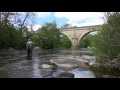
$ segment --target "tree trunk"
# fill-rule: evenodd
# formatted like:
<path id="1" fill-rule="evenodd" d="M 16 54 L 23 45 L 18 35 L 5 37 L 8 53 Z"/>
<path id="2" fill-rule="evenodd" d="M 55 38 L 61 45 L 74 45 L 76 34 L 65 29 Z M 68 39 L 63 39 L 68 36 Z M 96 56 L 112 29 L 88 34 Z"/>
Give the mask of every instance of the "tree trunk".
<path id="1" fill-rule="evenodd" d="M 29 14 L 29 12 L 28 12 L 25 17 L 25 18 L 22 23 L 20 28 L 20 32 L 22 36 L 22 29 L 25 22 Z"/>

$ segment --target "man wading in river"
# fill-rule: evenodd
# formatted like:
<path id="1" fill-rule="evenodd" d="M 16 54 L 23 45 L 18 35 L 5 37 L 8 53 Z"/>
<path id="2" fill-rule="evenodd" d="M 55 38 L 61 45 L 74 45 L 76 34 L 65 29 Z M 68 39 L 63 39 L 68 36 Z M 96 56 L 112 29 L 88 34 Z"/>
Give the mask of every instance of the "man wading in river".
<path id="1" fill-rule="evenodd" d="M 29 38 L 27 44 L 26 42 L 27 54 L 28 56 L 32 56 L 33 44 L 34 44 Z"/>

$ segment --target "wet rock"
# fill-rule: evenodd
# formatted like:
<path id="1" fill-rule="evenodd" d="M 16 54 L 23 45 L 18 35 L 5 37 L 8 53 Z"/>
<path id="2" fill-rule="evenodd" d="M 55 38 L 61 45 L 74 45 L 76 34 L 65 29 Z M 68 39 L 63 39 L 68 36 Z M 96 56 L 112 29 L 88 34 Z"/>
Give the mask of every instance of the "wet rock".
<path id="1" fill-rule="evenodd" d="M 59 67 L 64 68 L 68 68 L 66 69 L 71 68 L 69 69 L 77 68 L 77 67 L 85 69 L 89 69 L 89 68 L 88 64 L 89 66 L 89 61 L 80 59 L 69 59 L 65 58 L 61 59 L 54 59 L 49 61 L 55 64 Z"/>
<path id="2" fill-rule="evenodd" d="M 54 59 L 50 60 L 50 62 L 55 64 L 59 63 L 63 63 L 68 62 L 68 59 L 66 58 L 56 58 L 58 59 Z"/>
<path id="3" fill-rule="evenodd" d="M 54 66 L 47 64 L 42 64 L 42 66 L 40 67 L 45 68 L 54 68 Z"/>
<path id="4" fill-rule="evenodd" d="M 92 60 L 89 62 L 89 65 L 96 65 L 96 62 Z"/>
<path id="5" fill-rule="evenodd" d="M 89 61 L 81 59 L 75 59 L 77 60 L 81 63 L 84 63 L 89 64 Z"/>
<path id="6" fill-rule="evenodd" d="M 94 56 L 82 55 L 82 58 L 86 60 L 95 60 L 95 56 Z"/>
<path id="7" fill-rule="evenodd" d="M 54 78 L 74 78 L 75 75 L 73 73 L 65 72 L 54 72 L 53 75 Z"/>
<path id="8" fill-rule="evenodd" d="M 81 56 L 78 56 L 74 57 L 68 58 L 71 59 L 71 62 L 78 63 L 84 63 L 89 64 L 89 61 L 88 60 L 84 60 Z"/>
<path id="9" fill-rule="evenodd" d="M 86 60 L 78 59 L 67 59 L 63 58 L 65 59 L 58 59 L 50 60 L 51 62 L 55 64 L 59 67 L 64 68 L 71 68 L 69 69 L 73 68 L 71 69 L 79 67 L 80 68 L 85 69 L 89 69 L 89 66 L 86 64 L 90 63 Z"/>
<path id="10" fill-rule="evenodd" d="M 77 68 L 78 66 L 78 65 L 70 63 L 65 63 L 63 64 L 57 64 L 58 67 L 71 69 L 73 68 Z"/>
<path id="11" fill-rule="evenodd" d="M 91 67 L 89 65 L 83 62 L 79 63 L 77 63 L 78 67 L 83 69 L 86 70 L 87 70 Z"/>
<path id="12" fill-rule="evenodd" d="M 56 59 L 54 60 L 50 60 L 50 62 L 54 63 L 56 65 L 61 68 L 65 68 L 70 69 L 78 67 L 78 65 L 74 63 L 73 59 L 72 61 L 67 59 Z"/>

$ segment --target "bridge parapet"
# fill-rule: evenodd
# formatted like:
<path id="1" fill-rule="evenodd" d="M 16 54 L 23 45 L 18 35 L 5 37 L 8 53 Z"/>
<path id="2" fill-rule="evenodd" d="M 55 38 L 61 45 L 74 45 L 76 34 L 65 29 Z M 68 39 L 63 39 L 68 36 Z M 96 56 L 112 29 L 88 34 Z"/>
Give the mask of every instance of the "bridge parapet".
<path id="1" fill-rule="evenodd" d="M 101 25 L 97 26 L 89 27 L 89 30 L 92 31 L 101 29 Z"/>
<path id="2" fill-rule="evenodd" d="M 67 31 L 70 30 L 68 31 L 79 30 L 91 30 L 100 29 L 102 25 L 95 25 L 93 26 L 87 26 L 77 27 L 65 28 L 60 28 L 60 31 Z"/>

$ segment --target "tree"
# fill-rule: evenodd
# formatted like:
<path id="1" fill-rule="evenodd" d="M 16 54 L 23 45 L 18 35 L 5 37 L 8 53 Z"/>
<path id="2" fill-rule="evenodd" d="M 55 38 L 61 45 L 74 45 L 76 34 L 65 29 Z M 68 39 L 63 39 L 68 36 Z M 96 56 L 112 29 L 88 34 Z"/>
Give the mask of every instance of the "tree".
<path id="1" fill-rule="evenodd" d="M 2 12 L 0 13 L 1 19 L 0 21 L 3 22 L 0 24 L 5 25 L 5 28 L 6 30 L 8 25 L 12 25 L 19 28 L 21 35 L 22 35 L 23 30 L 23 26 L 30 25 L 34 24 L 35 22 L 35 18 L 36 14 L 33 12 Z"/>
<path id="2" fill-rule="evenodd" d="M 36 15 L 35 13 L 32 12 L 25 12 L 24 14 L 23 13 L 18 13 L 16 17 L 16 21 L 19 24 L 17 25 L 18 27 L 22 36 L 22 33 L 23 33 L 23 26 L 28 25 L 30 23 L 30 25 L 34 24 L 35 23 L 34 18 Z M 21 16 L 23 16 L 22 19 Z M 20 17 L 19 16 L 20 16 Z M 32 19 L 33 18 L 33 19 Z M 31 22 L 31 23 L 30 22 Z"/>
<path id="3" fill-rule="evenodd" d="M 60 46 L 58 47 L 65 48 L 71 48 L 72 45 L 71 42 L 67 36 L 63 35 L 60 39 Z"/>
<path id="4" fill-rule="evenodd" d="M 67 23 L 65 24 L 60 28 L 70 28 L 71 26 L 71 25 Z"/>
<path id="5" fill-rule="evenodd" d="M 45 23 L 39 30 L 38 34 L 37 35 L 39 39 L 39 46 L 43 48 L 52 49 L 53 48 L 58 47 L 59 43 L 60 33 L 58 28 L 57 30 L 57 25 L 55 21 L 51 22 L 53 23 Z"/>
<path id="6" fill-rule="evenodd" d="M 28 23 L 29 21 L 31 25 L 32 21 L 33 23 L 32 18 L 35 16 L 34 13 L 30 12 L 25 12 L 24 14 L 21 12 L 0 12 L 0 48 L 12 47 L 15 48 L 24 48 L 25 44 L 27 39 L 26 38 L 22 36 L 24 30 L 26 33 L 28 29 L 26 25 L 28 25 Z"/>
<path id="7" fill-rule="evenodd" d="M 86 48 L 91 47 L 91 45 L 93 41 L 93 39 L 95 35 L 90 34 L 88 35 L 87 35 L 84 37 L 83 38 L 80 42 L 79 47 L 82 48 Z"/>
<path id="8" fill-rule="evenodd" d="M 14 33 L 14 32 L 11 32 L 14 31 L 14 27 L 13 24 L 11 23 L 11 16 L 13 16 L 15 14 L 11 12 L 0 12 L 0 15 L 1 17 L 0 17 L 0 46 L 1 48 L 5 48 L 6 46 L 9 46 L 11 43 L 9 43 L 10 41 L 9 41 L 10 35 L 14 37 L 12 33 Z M 11 30 L 13 30 L 11 31 Z"/>
<path id="9" fill-rule="evenodd" d="M 118 63 L 120 63 L 120 13 L 118 12 L 113 12 L 111 13 L 105 13 L 105 15 L 106 23 L 102 26 L 100 31 L 95 37 L 94 41 L 92 45 L 95 47 L 94 50 L 93 50 L 96 57 L 99 62 L 103 62 L 103 63 L 107 62 L 112 63 L 114 62 L 115 65 L 116 61 Z"/>

